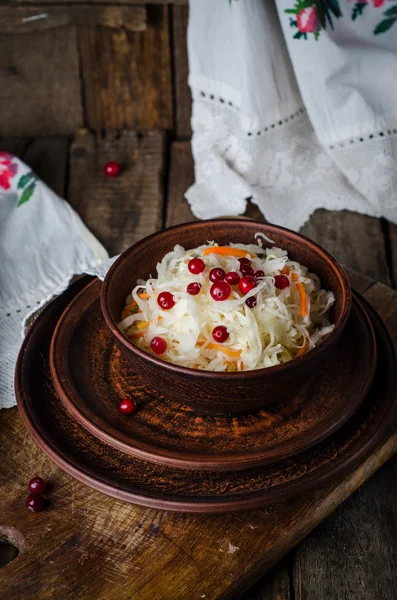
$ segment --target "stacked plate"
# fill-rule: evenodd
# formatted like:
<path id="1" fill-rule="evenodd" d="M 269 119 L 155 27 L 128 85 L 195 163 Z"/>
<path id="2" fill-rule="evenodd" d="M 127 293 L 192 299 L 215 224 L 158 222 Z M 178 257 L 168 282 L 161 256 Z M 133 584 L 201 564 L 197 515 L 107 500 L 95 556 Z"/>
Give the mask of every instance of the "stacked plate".
<path id="1" fill-rule="evenodd" d="M 363 298 L 354 292 L 351 316 L 339 342 L 338 349 L 288 402 L 272 404 L 257 412 L 239 417 L 218 417 L 197 413 L 183 404 L 161 397 L 161 390 L 149 389 L 117 347 L 101 313 L 99 298 L 102 282 L 85 278 L 48 306 L 31 327 L 20 354 L 16 374 L 16 390 L 19 409 L 27 427 L 43 450 L 64 470 L 86 484 L 112 496 L 142 505 L 164 509 L 191 512 L 223 512 L 265 506 L 316 488 L 347 470 L 366 456 L 380 439 L 394 400 L 395 378 L 394 347 L 381 320 Z M 117 403 L 125 396 L 134 397 L 139 407 L 132 417 L 120 414 Z"/>

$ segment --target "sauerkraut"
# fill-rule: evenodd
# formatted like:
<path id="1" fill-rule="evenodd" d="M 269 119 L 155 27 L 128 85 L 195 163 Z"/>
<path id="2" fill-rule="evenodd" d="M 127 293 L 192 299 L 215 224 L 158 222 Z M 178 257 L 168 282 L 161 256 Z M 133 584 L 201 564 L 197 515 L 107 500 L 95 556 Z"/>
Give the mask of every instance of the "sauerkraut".
<path id="1" fill-rule="evenodd" d="M 244 245 L 231 243 L 227 246 L 219 246 L 213 241 L 194 249 L 186 250 L 178 245 L 157 264 L 157 276 L 138 281 L 126 299 L 119 326 L 120 330 L 140 348 L 165 360 L 184 367 L 214 371 L 229 372 L 264 368 L 281 364 L 303 355 L 320 343 L 323 338 L 331 333 L 334 327 L 329 320 L 329 311 L 334 302 L 333 292 L 322 289 L 319 278 L 298 262 L 290 260 L 286 251 L 277 247 L 263 247 L 262 238 L 272 241 L 258 233 L 255 244 Z M 225 298 L 214 292 L 214 287 L 221 280 L 220 287 Z M 203 261 L 204 270 L 199 273 L 200 261 L 190 262 L 197 258 Z M 195 263 L 195 272 L 190 272 Z"/>

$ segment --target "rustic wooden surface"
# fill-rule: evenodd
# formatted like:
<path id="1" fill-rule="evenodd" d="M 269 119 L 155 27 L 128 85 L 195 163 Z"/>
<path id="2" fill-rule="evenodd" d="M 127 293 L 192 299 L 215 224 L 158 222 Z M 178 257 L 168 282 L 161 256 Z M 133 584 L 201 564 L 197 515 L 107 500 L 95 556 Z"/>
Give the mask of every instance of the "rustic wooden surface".
<path id="1" fill-rule="evenodd" d="M 174 93 L 174 109 L 175 121 L 174 128 L 175 134 L 178 139 L 190 139 L 192 132 L 190 121 L 191 113 L 191 98 L 190 89 L 187 83 L 188 79 L 188 62 L 186 33 L 188 21 L 188 15 L 189 11 L 188 6 L 174 6 L 172 9 L 172 37 L 173 59 Z"/>
<path id="2" fill-rule="evenodd" d="M 0 112 L 1 116 L 0 135 L 24 135 L 73 134 L 83 123 L 82 103 L 81 99 L 76 27 L 63 27 L 44 31 L 37 31 L 22 35 L 17 33 L 0 35 Z"/>
<path id="3" fill-rule="evenodd" d="M 137 599 L 236 598 L 305 536 L 373 473 L 397 448 L 397 438 L 395 434 L 349 477 L 325 490 L 268 510 L 225 516 L 195 516 L 160 513 L 123 504 L 89 490 L 66 476 L 39 451 L 23 428 L 15 409 L 0 412 L 0 446 L 3 458 L 0 474 L 0 486 L 8 491 L 0 499 L 0 537 L 14 542 L 20 551 L 18 557 L 1 570 L 2 584 L 0 596 L 11 600 L 50 599 Z M 112 252 L 120 251 L 139 237 L 160 226 L 165 215 L 163 201 L 167 179 L 164 175 L 166 162 L 165 137 L 155 132 L 147 137 L 128 132 L 96 138 L 82 131 L 69 148 L 66 138 L 22 139 L 1 139 L 0 149 L 18 152 L 60 194 L 68 187 L 71 201 Z M 388 600 L 396 597 L 396 550 L 395 539 L 397 508 L 394 487 L 396 463 L 394 459 L 311 534 L 275 569 L 244 596 L 245 600 L 338 600 L 346 598 Z M 354 232 L 344 214 L 332 213 L 322 230 L 319 211 L 309 222 L 315 237 L 347 264 L 351 261 L 370 277 L 375 275 L 376 263 L 383 281 L 388 281 L 387 257 L 395 252 L 394 237 L 386 243 L 383 235 L 372 234 L 368 253 L 368 232 L 375 229 L 365 216 L 354 220 Z M 177 143 L 172 146 L 167 195 L 167 225 L 179 219 L 178 202 L 188 216 L 182 193 L 193 175 L 187 144 Z M 397 296 L 388 288 L 357 276 L 356 284 L 379 309 L 397 339 Z M 38 472 L 52 481 L 51 506 L 41 515 L 28 514 L 24 506 L 27 480 Z M 115 157 L 127 162 L 125 177 L 98 198 L 98 193 L 111 182 L 102 180 L 102 161 Z M 269 552 L 270 532 L 277 528 L 281 546 Z M 0 563 L 11 555 L 0 545 Z M 150 196 L 154 209 L 144 200 L 143 187 Z M 296 524 L 293 536 L 284 525 L 292 522 Z M 147 173 L 149 155 L 155 166 Z M 121 213 L 132 217 L 122 221 Z"/>
<path id="4" fill-rule="evenodd" d="M 79 27 L 79 41 L 81 56 L 85 103 L 85 111 L 88 127 L 97 130 L 102 128 L 117 129 L 137 127 L 142 130 L 156 128 L 173 129 L 172 100 L 171 52 L 170 46 L 168 8 L 164 6 L 148 6 L 147 11 L 147 26 L 144 32 L 134 32 L 101 27 L 83 26 Z"/>
<path id="5" fill-rule="evenodd" d="M 53 6 L 37 4 L 33 6 L 0 5 L 0 33 L 30 33 L 70 25 L 99 25 L 132 31 L 144 31 L 146 27 L 146 8 L 137 6 L 93 6 L 81 4 L 74 6 Z"/>

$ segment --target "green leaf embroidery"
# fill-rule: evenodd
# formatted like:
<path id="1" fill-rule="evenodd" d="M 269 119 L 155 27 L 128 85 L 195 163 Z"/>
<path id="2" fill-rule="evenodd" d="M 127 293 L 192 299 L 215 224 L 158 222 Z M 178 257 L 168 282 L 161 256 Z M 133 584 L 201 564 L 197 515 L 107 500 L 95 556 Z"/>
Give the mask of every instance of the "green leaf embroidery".
<path id="1" fill-rule="evenodd" d="M 353 22 L 357 17 L 363 14 L 363 10 L 367 5 L 368 4 L 356 3 L 352 11 L 352 18 Z"/>
<path id="2" fill-rule="evenodd" d="M 29 186 L 25 188 L 17 205 L 18 207 L 29 200 L 32 196 L 34 192 L 36 185 L 35 181 L 33 181 Z"/>
<path id="3" fill-rule="evenodd" d="M 397 6 L 395 6 L 388 9 L 384 12 L 384 15 L 388 17 L 397 17 Z"/>
<path id="4" fill-rule="evenodd" d="M 32 171 L 27 173 L 21 177 L 18 183 L 17 189 L 21 189 L 24 188 L 31 179 L 34 178 L 34 174 Z"/>
<path id="5" fill-rule="evenodd" d="M 393 18 L 386 19 L 382 21 L 375 27 L 374 32 L 375 35 L 386 32 L 388 30 L 393 26 L 397 19 L 397 17 Z"/>

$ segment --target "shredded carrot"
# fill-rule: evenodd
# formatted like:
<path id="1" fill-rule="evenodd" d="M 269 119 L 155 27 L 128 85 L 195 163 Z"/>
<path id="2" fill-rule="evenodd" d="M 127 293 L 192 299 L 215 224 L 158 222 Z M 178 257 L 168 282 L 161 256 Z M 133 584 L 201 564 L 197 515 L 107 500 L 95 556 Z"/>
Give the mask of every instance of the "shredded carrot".
<path id="1" fill-rule="evenodd" d="M 254 254 L 246 250 L 225 246 L 216 246 L 212 247 L 204 248 L 203 255 L 206 256 L 213 253 L 216 254 L 233 256 L 238 257 L 246 257 L 247 254 L 253 258 L 257 257 Z"/>
<path id="2" fill-rule="evenodd" d="M 303 317 L 307 316 L 307 296 L 304 287 L 303 283 L 297 283 L 296 286 L 299 293 L 300 299 L 300 315 Z"/>
<path id="3" fill-rule="evenodd" d="M 210 342 L 207 347 L 208 348 L 217 350 L 222 352 L 228 356 L 232 358 L 238 358 L 241 354 L 241 350 L 234 351 L 226 347 L 221 344 Z"/>
<path id="4" fill-rule="evenodd" d="M 138 294 L 139 298 L 143 299 L 148 298 L 150 298 L 150 295 L 147 293 L 142 293 Z"/>
<path id="5" fill-rule="evenodd" d="M 300 315 L 303 317 L 307 316 L 307 295 L 302 282 L 296 284 L 297 289 L 300 297 Z M 294 282 L 298 281 L 299 277 L 296 273 L 291 271 L 288 267 L 284 267 L 281 271 L 281 274 L 290 275 L 291 273 L 291 278 Z"/>
<path id="6" fill-rule="evenodd" d="M 306 352 L 307 348 L 307 339 L 305 339 L 304 344 L 301 348 L 300 347 L 295 357 L 296 358 L 297 358 L 301 356 Z"/>
<path id="7" fill-rule="evenodd" d="M 193 365 L 192 366 L 193 369 L 198 369 L 199 364 L 198 366 L 198 364 L 195 364 Z"/>
<path id="8" fill-rule="evenodd" d="M 131 315 L 134 311 L 134 310 L 137 306 L 136 302 L 133 299 L 128 305 L 123 308 L 122 313 L 122 319 L 124 320 L 126 317 Z"/>
<path id="9" fill-rule="evenodd" d="M 150 321 L 141 321 L 136 324 L 137 329 L 143 329 L 147 327 L 150 323 Z"/>

